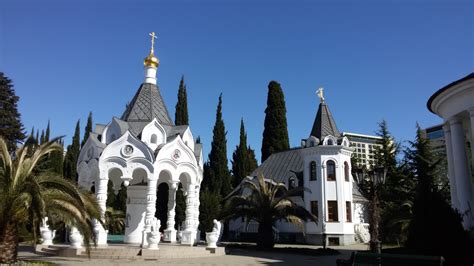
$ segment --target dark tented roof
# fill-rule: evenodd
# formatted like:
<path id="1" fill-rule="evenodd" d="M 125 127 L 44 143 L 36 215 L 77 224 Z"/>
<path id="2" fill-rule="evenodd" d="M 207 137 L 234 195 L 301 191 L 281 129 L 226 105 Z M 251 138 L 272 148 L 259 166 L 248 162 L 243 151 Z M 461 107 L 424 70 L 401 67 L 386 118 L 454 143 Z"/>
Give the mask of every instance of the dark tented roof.
<path id="1" fill-rule="evenodd" d="M 272 154 L 269 158 L 262 163 L 259 167 L 250 174 L 250 176 L 254 176 L 263 175 L 267 179 L 271 179 L 277 182 L 285 182 L 289 177 L 302 174 L 303 170 L 303 159 L 300 153 L 302 149 L 295 149 L 287 151 Z"/>
<path id="2" fill-rule="evenodd" d="M 155 84 L 143 83 L 137 91 L 131 102 L 130 102 L 122 116 L 121 119 L 130 122 L 135 122 L 152 121 L 155 117 L 161 124 L 168 125 L 174 125 L 169 115 L 168 111 L 161 95 L 158 88 Z"/>
<path id="3" fill-rule="evenodd" d="M 474 79 L 474 72 L 466 76 L 447 85 L 435 92 L 429 99 L 427 103 L 427 108 L 433 113 L 434 113 L 431 107 L 432 103 L 436 97 L 445 91 L 454 86 L 460 83 L 470 79 Z"/>
<path id="4" fill-rule="evenodd" d="M 340 136 L 340 132 L 338 130 L 334 119 L 326 103 L 322 102 L 319 106 L 317 114 L 312 128 L 311 135 L 319 139 L 319 140 L 323 140 L 325 136 L 331 135 L 337 138 Z"/>

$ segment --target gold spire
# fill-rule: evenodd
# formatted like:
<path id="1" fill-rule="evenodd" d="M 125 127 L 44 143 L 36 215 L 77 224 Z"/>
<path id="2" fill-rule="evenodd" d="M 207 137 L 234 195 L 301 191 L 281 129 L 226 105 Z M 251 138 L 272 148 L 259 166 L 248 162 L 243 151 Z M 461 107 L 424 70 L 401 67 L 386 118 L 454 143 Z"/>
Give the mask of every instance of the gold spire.
<path id="1" fill-rule="evenodd" d="M 150 53 L 144 60 L 144 65 L 157 68 L 159 64 L 159 61 L 157 57 L 155 57 L 154 52 L 154 47 L 155 39 L 157 38 L 155 33 L 153 32 L 149 33 L 149 35 L 150 37 L 151 35 L 151 46 Z"/>

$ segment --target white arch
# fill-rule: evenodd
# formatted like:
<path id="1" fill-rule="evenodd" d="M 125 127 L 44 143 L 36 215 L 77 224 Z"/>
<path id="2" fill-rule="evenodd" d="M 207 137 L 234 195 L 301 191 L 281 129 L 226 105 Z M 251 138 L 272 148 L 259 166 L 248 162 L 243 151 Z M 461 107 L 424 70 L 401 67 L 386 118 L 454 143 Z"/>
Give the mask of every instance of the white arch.
<path id="1" fill-rule="evenodd" d="M 325 137 L 323 141 L 323 145 L 337 145 L 337 138 L 336 138 L 333 136 L 329 135 Z M 332 144 L 329 144 L 329 142 L 332 142 Z"/>

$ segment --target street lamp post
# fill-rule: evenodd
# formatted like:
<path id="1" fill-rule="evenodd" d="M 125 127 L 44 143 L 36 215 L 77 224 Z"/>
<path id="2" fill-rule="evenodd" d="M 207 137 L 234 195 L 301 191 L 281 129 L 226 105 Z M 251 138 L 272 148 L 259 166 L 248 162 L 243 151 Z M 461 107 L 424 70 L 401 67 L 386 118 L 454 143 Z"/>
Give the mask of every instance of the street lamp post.
<path id="1" fill-rule="evenodd" d="M 381 253 L 381 242 L 379 239 L 380 208 L 379 192 L 385 181 L 387 173 L 387 169 L 384 167 L 375 167 L 374 169 L 368 172 L 361 168 L 354 168 L 354 172 L 359 190 L 365 198 L 366 197 L 369 201 L 369 217 L 370 245 L 370 250 L 373 252 Z"/>

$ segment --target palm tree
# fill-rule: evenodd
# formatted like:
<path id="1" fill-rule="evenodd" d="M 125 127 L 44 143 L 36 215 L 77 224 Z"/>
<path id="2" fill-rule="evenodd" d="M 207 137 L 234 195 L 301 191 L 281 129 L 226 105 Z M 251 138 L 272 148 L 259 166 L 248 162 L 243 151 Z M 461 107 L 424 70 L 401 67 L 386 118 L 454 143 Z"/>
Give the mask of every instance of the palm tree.
<path id="1" fill-rule="evenodd" d="M 304 207 L 296 204 L 291 197 L 302 195 L 300 194 L 305 191 L 311 192 L 307 189 L 302 187 L 288 189 L 284 183 L 278 183 L 271 180 L 265 180 L 261 174 L 257 179 L 257 184 L 252 178 L 248 177 L 240 184 L 242 195 L 231 194 L 226 199 L 226 204 L 222 215 L 223 219 L 234 219 L 240 217 L 244 217 L 247 225 L 252 221 L 258 222 L 258 235 L 257 246 L 264 248 L 272 248 L 274 245 L 273 227 L 276 221 L 283 220 L 295 225 L 303 232 L 303 221 L 311 220 L 316 223 L 318 218 L 305 209 Z"/>
<path id="2" fill-rule="evenodd" d="M 105 223 L 107 226 L 108 231 L 109 229 L 109 234 L 122 234 L 125 228 L 125 214 L 122 210 L 117 210 L 111 207 L 107 207 L 105 214 Z"/>
<path id="3" fill-rule="evenodd" d="M 91 241 L 95 243 L 95 237 L 93 233 L 93 218 L 100 221 L 100 210 L 96 199 L 90 192 L 79 189 L 76 185 L 64 178 L 45 172 L 39 172 L 35 168 L 42 158 L 54 151 L 62 151 L 61 146 L 57 143 L 58 138 L 52 140 L 35 147 L 28 145 L 18 148 L 14 154 L 9 153 L 5 140 L 0 137 L 0 264 L 4 263 L 8 264 L 16 262 L 18 250 L 18 230 L 19 226 L 28 222 L 32 224 L 33 236 L 35 243 L 40 221 L 47 216 L 53 221 L 61 220 L 70 226 L 75 226 L 84 237 L 84 244 L 89 252 Z"/>

